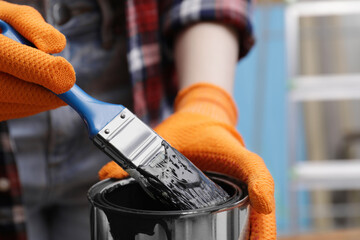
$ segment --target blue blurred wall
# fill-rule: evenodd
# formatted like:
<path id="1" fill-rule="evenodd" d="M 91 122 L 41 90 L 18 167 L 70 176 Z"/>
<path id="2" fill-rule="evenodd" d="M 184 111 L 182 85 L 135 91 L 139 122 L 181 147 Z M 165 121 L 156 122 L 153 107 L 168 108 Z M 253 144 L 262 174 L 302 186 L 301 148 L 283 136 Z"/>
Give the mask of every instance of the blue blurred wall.
<path id="1" fill-rule="evenodd" d="M 286 67 L 285 52 L 284 5 L 270 5 L 268 6 L 257 6 L 253 14 L 254 28 L 257 41 L 256 45 L 251 51 L 247 57 L 239 62 L 237 69 L 234 95 L 239 109 L 239 116 L 238 129 L 243 136 L 248 148 L 263 157 L 274 179 L 276 185 L 275 190 L 277 212 L 277 227 L 280 234 L 285 232 L 289 228 L 288 223 L 287 185 L 288 179 L 286 143 L 286 104 L 285 100 L 286 92 Z"/>

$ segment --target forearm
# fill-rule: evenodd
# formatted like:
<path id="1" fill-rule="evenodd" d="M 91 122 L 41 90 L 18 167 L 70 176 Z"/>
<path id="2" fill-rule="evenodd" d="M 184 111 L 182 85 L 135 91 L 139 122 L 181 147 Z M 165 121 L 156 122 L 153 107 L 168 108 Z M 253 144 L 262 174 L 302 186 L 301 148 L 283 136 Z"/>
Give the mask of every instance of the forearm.
<path id="1" fill-rule="evenodd" d="M 175 44 L 175 62 L 179 80 L 180 90 L 195 83 L 202 82 L 211 83 L 223 88 L 231 94 L 232 93 L 235 70 L 238 58 L 239 49 L 238 38 L 235 30 L 230 27 L 218 23 L 202 22 L 191 26 L 178 35 Z"/>

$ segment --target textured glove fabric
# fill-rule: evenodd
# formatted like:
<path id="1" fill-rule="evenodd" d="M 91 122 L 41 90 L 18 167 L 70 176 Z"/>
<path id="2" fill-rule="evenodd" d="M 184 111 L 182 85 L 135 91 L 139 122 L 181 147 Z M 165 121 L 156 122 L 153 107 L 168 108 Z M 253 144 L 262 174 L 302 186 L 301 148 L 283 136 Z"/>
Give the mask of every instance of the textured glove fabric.
<path id="1" fill-rule="evenodd" d="M 47 53 L 57 53 L 63 50 L 66 44 L 66 39 L 62 34 L 50 25 L 46 23 L 40 14 L 32 7 L 13 4 L 2 1 L 0 1 L 0 19 L 8 23 L 22 35 L 36 46 L 35 48 L 21 44 L 0 34 L 0 121 L 15 118 L 24 117 L 64 105 L 66 104 L 49 91 L 51 91 L 57 94 L 63 93 L 69 90 L 75 83 L 75 73 L 71 64 L 61 57 L 54 57 Z"/>
<path id="2" fill-rule="evenodd" d="M 250 239 L 253 240 L 275 240 L 276 238 L 276 221 L 275 210 L 269 214 L 261 214 L 257 212 L 254 208 L 250 208 Z"/>
<path id="3" fill-rule="evenodd" d="M 274 185 L 273 180 L 263 161 L 258 155 L 247 150 L 244 146 L 243 140 L 235 128 L 237 117 L 236 107 L 230 95 L 222 89 L 216 86 L 204 83 L 193 85 L 179 93 L 175 102 L 175 113 L 158 126 L 155 131 L 188 158 L 197 166 L 202 170 L 220 172 L 237 178 L 243 181 L 248 185 L 248 189 L 251 206 L 251 211 L 250 222 L 251 228 L 250 239 L 272 239 L 276 239 L 275 205 L 274 194 Z M 105 166 L 99 173 L 101 178 L 111 177 L 116 178 L 126 175 L 116 164 L 112 162 Z"/>
<path id="4" fill-rule="evenodd" d="M 6 1 L 0 1 L 0 19 L 8 23 L 15 29 L 23 36 L 35 45 L 37 48 L 46 53 L 59 53 L 65 48 L 66 42 L 65 36 L 59 32 L 54 28 L 50 25 L 46 23 L 40 13 L 30 6 L 20 5 L 4 2 Z"/>
<path id="5" fill-rule="evenodd" d="M 247 183 L 251 207 L 250 228 L 251 226 L 250 239 L 276 239 L 274 187 L 273 180 L 263 161 L 258 155 L 247 150 L 244 146 L 243 140 L 235 128 L 237 117 L 236 107 L 231 97 L 227 92 L 220 88 L 210 84 L 200 83 L 192 86 L 180 92 L 177 97 L 175 103 L 175 113 L 158 126 L 155 131 L 192 161 L 196 165 L 203 170 L 221 172 L 237 178 Z"/>
<path id="6" fill-rule="evenodd" d="M 127 172 L 123 170 L 120 166 L 113 161 L 111 161 L 102 167 L 98 174 L 99 174 L 99 179 L 102 180 L 109 178 L 112 178 L 121 179 L 129 176 Z"/>

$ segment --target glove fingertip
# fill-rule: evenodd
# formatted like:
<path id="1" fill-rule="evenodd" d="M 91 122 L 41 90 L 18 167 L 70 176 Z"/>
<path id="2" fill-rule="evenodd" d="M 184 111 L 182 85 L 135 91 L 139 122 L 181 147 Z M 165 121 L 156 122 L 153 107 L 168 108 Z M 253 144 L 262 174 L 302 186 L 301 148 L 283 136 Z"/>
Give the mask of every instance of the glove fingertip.
<path id="1" fill-rule="evenodd" d="M 75 72 L 74 69 L 70 63 L 65 59 L 61 57 L 56 57 L 49 61 L 49 65 L 47 66 L 48 72 L 47 70 L 47 75 L 42 79 L 48 79 L 48 80 L 41 83 L 43 86 L 51 90 L 55 93 L 57 94 L 61 94 L 67 91 L 75 84 L 76 78 Z"/>
<path id="2" fill-rule="evenodd" d="M 58 53 L 62 51 L 65 47 L 66 43 L 66 39 L 64 35 L 52 26 L 46 22 L 40 13 L 34 8 L 30 6 L 8 3 L 4 1 L 0 1 L 0 18 L 11 25 L 15 29 L 23 36 L 35 45 L 38 49 L 47 53 Z"/>
<path id="3" fill-rule="evenodd" d="M 123 170 L 120 166 L 115 163 L 116 162 L 111 161 L 102 167 L 102 168 L 98 173 L 100 181 L 108 178 L 112 178 L 121 179 L 127 177 L 128 177 L 128 173 Z"/>
<path id="4" fill-rule="evenodd" d="M 114 166 L 112 165 L 115 163 L 111 162 L 109 162 L 103 166 L 98 173 L 100 181 L 101 180 L 103 180 L 109 178 L 109 175 L 111 171 L 115 169 L 116 170 Z"/>
<path id="5" fill-rule="evenodd" d="M 265 214 L 269 214 L 273 212 L 275 208 L 275 202 L 274 195 L 273 184 L 269 183 L 270 184 L 264 184 L 264 182 L 258 183 L 260 182 L 253 182 L 251 183 L 250 183 L 248 188 L 250 201 L 252 207 L 259 213 Z"/>
<path id="6" fill-rule="evenodd" d="M 65 48 L 66 44 L 66 40 L 65 36 L 56 30 L 54 28 L 54 30 L 48 33 L 49 32 L 43 32 L 43 34 L 34 37 L 32 41 L 38 49 L 43 51 L 43 52 L 52 54 L 59 53 Z"/>

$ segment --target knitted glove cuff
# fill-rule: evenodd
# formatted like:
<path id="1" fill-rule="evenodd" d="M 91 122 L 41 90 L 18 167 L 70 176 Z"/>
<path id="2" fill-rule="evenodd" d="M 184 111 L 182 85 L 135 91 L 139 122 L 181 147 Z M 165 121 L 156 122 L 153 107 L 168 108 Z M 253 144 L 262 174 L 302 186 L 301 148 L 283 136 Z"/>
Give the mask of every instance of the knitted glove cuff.
<path id="1" fill-rule="evenodd" d="M 230 94 L 223 89 L 215 85 L 207 83 L 196 83 L 187 88 L 184 89 L 179 92 L 175 100 L 175 112 L 188 112 L 195 113 L 210 117 L 215 120 L 218 121 L 235 126 L 237 122 L 237 110 L 236 105 L 233 99 Z"/>

